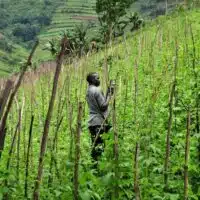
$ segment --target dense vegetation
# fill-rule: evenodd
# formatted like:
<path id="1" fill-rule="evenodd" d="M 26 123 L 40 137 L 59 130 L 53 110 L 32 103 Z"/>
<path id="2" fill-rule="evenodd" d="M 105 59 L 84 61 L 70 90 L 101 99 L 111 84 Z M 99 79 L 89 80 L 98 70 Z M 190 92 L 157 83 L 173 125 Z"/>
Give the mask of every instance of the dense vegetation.
<path id="1" fill-rule="evenodd" d="M 24 42 L 30 41 L 34 40 L 40 31 L 40 29 L 44 26 L 48 25 L 51 23 L 51 19 L 57 6 L 59 6 L 60 5 L 62 1 L 43 0 L 41 1 L 30 1 L 32 0 L 26 1 L 7 0 L 5 1 L 1 1 L 0 6 L 0 11 L 1 15 L 0 26 L 1 32 L 8 37 L 13 39 L 13 35 L 15 37 L 15 41 L 19 41 L 20 40 Z"/>
<path id="2" fill-rule="evenodd" d="M 57 94 L 51 122 L 46 152 L 43 165 L 43 176 L 40 185 L 40 199 L 73 199 L 73 193 L 78 189 L 79 199 L 87 200 L 92 199 L 117 199 L 121 200 L 130 199 L 156 200 L 161 199 L 170 200 L 187 199 L 198 200 L 200 196 L 200 149 L 199 128 L 200 54 L 200 28 L 199 23 L 200 13 L 198 9 L 191 11 L 180 10 L 171 16 L 164 16 L 160 17 L 150 24 L 126 38 L 117 38 L 107 50 L 80 59 L 74 58 L 72 64 L 63 66 L 59 81 Z M 31 82 L 23 84 L 16 97 L 7 121 L 6 138 L 5 145 L 0 162 L 0 197 L 16 199 L 32 198 L 36 178 L 38 169 L 41 140 L 50 99 L 53 79 L 51 73 L 41 76 L 37 76 L 33 73 L 29 78 Z M 98 171 L 93 170 L 90 154 L 91 143 L 87 128 L 88 109 L 85 100 L 85 96 L 87 85 L 85 80 L 86 74 L 90 71 L 98 71 L 101 77 L 102 88 L 106 88 L 109 79 L 115 79 L 117 84 L 115 97 L 110 106 L 110 119 L 114 127 L 109 133 L 104 135 L 106 142 L 105 151 L 99 162 Z M 73 168 L 78 165 L 80 169 L 75 173 Z M 79 186 L 74 184 L 78 174 Z M 79 144 L 79 130 L 81 125 L 80 146 Z M 80 105 L 82 105 L 82 113 L 80 116 Z M 190 183 L 187 188 L 187 179 Z"/>

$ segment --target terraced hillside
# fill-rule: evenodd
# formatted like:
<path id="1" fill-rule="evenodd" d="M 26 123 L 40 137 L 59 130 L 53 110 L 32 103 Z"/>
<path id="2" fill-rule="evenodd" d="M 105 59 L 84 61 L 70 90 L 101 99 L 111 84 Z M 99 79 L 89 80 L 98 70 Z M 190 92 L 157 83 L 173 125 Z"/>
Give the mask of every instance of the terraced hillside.
<path id="1" fill-rule="evenodd" d="M 95 0 L 68 0 L 65 4 L 58 7 L 53 17 L 51 24 L 45 29 L 40 33 L 39 37 L 42 41 L 43 40 L 51 38 L 60 34 L 60 32 L 68 30 L 68 31 L 72 30 L 75 26 L 80 24 L 86 22 L 90 21 L 95 23 L 97 22 L 97 18 L 95 10 L 95 6 L 96 2 Z"/>
<path id="2" fill-rule="evenodd" d="M 17 71 L 19 69 L 20 65 L 20 64 L 27 56 L 27 49 L 26 49 L 19 45 L 15 44 L 11 42 L 7 43 L 7 45 L 6 46 L 3 39 L 2 41 L 0 37 L 0 46 L 3 48 L 0 48 L 0 77 L 3 76 L 7 76 L 12 73 Z"/>
<path id="3" fill-rule="evenodd" d="M 38 34 L 45 26 L 49 25 L 50 22 L 55 10 L 58 6 L 63 5 L 63 0 L 59 0 L 55 1 L 51 0 L 42 0 L 38 1 L 26 0 L 2 0 L 0 3 L 0 76 L 5 76 L 17 71 L 23 61 L 27 56 L 26 56 L 30 50 Z"/>
<path id="4" fill-rule="evenodd" d="M 99 31 L 95 29 L 98 22 L 96 12 L 95 13 L 96 0 L 66 0 L 68 1 L 60 0 L 56 1 L 50 0 L 33 1 L 29 0 L 2 0 L 0 3 L 0 11 L 1 15 L 0 20 L 0 32 L 8 38 L 13 47 L 12 52 L 8 52 L 4 51 L 4 48 L 0 48 L 0 76 L 7 75 L 17 70 L 24 57 L 31 48 L 34 39 L 38 36 L 40 40 L 40 45 L 36 53 L 36 62 L 40 63 L 41 62 L 52 59 L 51 54 L 48 52 L 42 50 L 47 41 L 59 35 L 62 31 L 71 30 L 77 25 L 90 21 L 93 25 L 93 29 L 90 31 L 90 35 L 94 36 Z M 145 16 L 145 14 L 152 17 L 156 14 L 163 13 L 165 9 L 165 0 L 139 0 L 131 6 L 131 10 L 136 11 Z M 172 0 L 169 0 L 169 8 L 171 5 Z M 183 0 L 176 0 L 177 3 Z M 16 39 L 19 45 L 16 45 Z M 20 46 L 26 46 L 26 48 Z"/>

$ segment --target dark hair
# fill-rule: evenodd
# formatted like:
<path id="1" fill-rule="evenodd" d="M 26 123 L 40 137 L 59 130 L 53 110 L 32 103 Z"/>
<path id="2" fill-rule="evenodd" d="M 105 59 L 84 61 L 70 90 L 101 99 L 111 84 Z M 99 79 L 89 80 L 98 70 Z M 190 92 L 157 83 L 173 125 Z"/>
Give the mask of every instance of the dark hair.
<path id="1" fill-rule="evenodd" d="M 91 84 L 93 81 L 94 75 L 98 73 L 96 72 L 91 72 L 87 75 L 87 79 L 86 79 L 89 84 Z"/>

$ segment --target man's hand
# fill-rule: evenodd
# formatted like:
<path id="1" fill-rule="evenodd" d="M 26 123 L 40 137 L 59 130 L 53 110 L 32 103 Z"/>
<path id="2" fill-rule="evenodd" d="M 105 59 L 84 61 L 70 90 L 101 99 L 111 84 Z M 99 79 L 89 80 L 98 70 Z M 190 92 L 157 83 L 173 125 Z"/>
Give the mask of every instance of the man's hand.
<path id="1" fill-rule="evenodd" d="M 114 93 L 114 87 L 110 86 L 109 86 L 107 90 L 107 97 L 108 95 L 112 96 Z"/>

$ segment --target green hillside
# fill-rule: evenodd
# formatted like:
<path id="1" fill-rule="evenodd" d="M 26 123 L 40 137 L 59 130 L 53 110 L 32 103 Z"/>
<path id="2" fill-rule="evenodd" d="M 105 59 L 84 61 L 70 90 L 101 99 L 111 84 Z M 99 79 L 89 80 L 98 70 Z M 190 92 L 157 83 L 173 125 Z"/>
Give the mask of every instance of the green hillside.
<path id="1" fill-rule="evenodd" d="M 0 39 L 0 77 L 3 76 L 7 76 L 15 72 L 18 72 L 22 64 L 26 59 L 28 55 L 28 50 L 19 45 L 15 44 L 11 41 L 8 42 L 8 39 Z"/>
<path id="2" fill-rule="evenodd" d="M 73 29 L 76 25 L 80 25 L 80 23 L 84 23 L 89 21 L 93 21 L 95 24 L 97 20 L 97 18 L 95 10 L 96 1 L 94 0 L 75 0 L 77 1 L 71 0 L 67 0 L 64 5 L 62 5 L 56 9 L 56 11 L 52 19 L 50 26 L 49 26 L 40 33 L 39 38 L 43 39 L 47 38 L 48 39 L 54 36 L 58 36 L 62 31 L 66 31 L 67 29 L 69 31 Z"/>
<path id="3" fill-rule="evenodd" d="M 4 0 L 0 2 L 0 11 L 1 15 L 0 20 L 0 35 L 2 34 L 6 37 L 6 46 L 13 45 L 13 52 L 18 51 L 17 49 L 19 46 L 19 52 L 23 51 L 22 56 L 15 56 L 15 52 L 10 55 L 0 45 L 1 56 L 0 61 L 1 65 L 0 69 L 2 69 L 0 75 L 7 75 L 18 70 L 21 62 L 24 58 L 23 56 L 29 52 L 36 38 L 38 37 L 40 41 L 40 46 L 36 53 L 36 63 L 38 63 L 52 59 L 51 55 L 47 52 L 42 50 L 48 41 L 58 36 L 64 31 L 69 31 L 78 25 L 90 22 L 92 27 L 89 32 L 89 37 L 95 37 L 98 31 L 96 28 L 98 22 L 95 10 L 96 0 L 66 0 L 68 1 L 60 0 L 56 1 L 50 0 L 42 0 L 38 1 L 26 0 Z M 138 0 L 132 6 L 130 10 L 138 12 L 146 18 L 148 16 L 154 17 L 165 12 L 165 0 L 152 0 L 150 1 Z M 178 0 L 175 2 L 171 0 L 168 2 L 169 6 L 169 10 L 182 0 Z M 0 37 L 0 43 L 5 43 Z"/>
<path id="4" fill-rule="evenodd" d="M 200 165 L 199 154 L 200 150 L 199 127 L 199 120 L 200 62 L 200 26 L 199 22 L 200 16 L 200 9 L 175 12 L 169 16 L 161 16 L 141 30 L 129 35 L 128 39 L 123 38 L 122 42 L 112 46 L 106 51 L 76 60 L 70 65 L 63 66 L 60 78 L 48 136 L 46 153 L 44 158 L 42 179 L 40 183 L 40 199 L 51 199 L 72 200 L 75 187 L 74 182 L 78 177 L 78 199 L 83 200 L 95 199 L 100 200 L 132 200 L 136 199 L 147 200 L 176 200 L 185 199 L 198 200 L 200 196 Z M 19 199 L 32 198 L 38 167 L 41 141 L 52 88 L 53 73 L 38 76 L 34 72 L 30 84 L 23 84 L 17 96 L 8 119 L 5 146 L 1 159 L 0 172 L 0 197 L 6 197 L 12 199 Z M 109 120 L 113 126 L 110 132 L 103 135 L 106 145 L 104 152 L 98 163 L 98 170 L 94 169 L 91 158 L 91 141 L 87 126 L 88 108 L 85 97 L 87 87 L 86 78 L 87 72 L 98 71 L 101 78 L 102 89 L 106 88 L 106 77 L 116 80 L 116 93 L 110 104 L 110 113 Z M 78 111 L 78 104 L 83 101 L 83 113 L 81 117 L 81 123 L 77 121 Z M 34 119 L 32 129 L 32 141 L 29 137 L 32 115 Z M 78 126 L 81 125 L 80 146 L 77 138 Z M 78 176 L 74 176 L 74 166 L 79 166 Z M 190 142 L 190 146 L 186 146 L 186 137 Z M 188 187 L 183 188 L 185 179 L 185 187 L 188 179 Z M 31 147 L 28 152 L 28 140 Z M 80 147 L 80 153 L 74 150 Z M 80 158 L 79 162 L 75 162 L 75 158 Z M 24 172 L 28 168 L 28 174 Z"/>
<path id="5" fill-rule="evenodd" d="M 7 75 L 14 72 L 19 71 L 19 66 L 21 66 L 21 62 L 26 58 L 28 53 L 32 47 L 34 42 L 36 38 L 39 33 L 44 27 L 49 25 L 54 12 L 58 6 L 63 5 L 63 1 L 59 0 L 55 1 L 51 0 L 43 0 L 39 1 L 25 0 L 2 0 L 0 3 L 0 55 L 1 53 L 0 60 L 0 75 Z"/>

